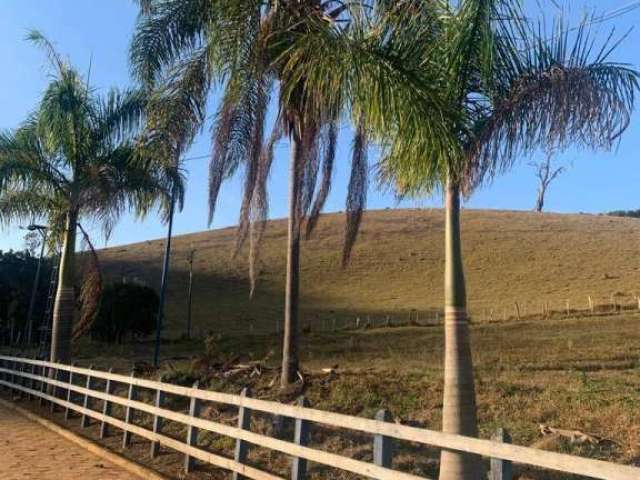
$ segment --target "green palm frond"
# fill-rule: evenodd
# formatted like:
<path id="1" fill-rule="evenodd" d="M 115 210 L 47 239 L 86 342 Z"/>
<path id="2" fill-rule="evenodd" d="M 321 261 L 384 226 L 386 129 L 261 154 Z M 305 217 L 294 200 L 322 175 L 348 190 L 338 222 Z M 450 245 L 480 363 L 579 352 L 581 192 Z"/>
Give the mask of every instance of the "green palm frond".
<path id="1" fill-rule="evenodd" d="M 608 57 L 616 45 L 611 43 L 611 36 L 596 49 L 595 38 L 584 23 L 573 33 L 562 20 L 557 21 L 553 35 L 546 39 L 542 28 L 528 21 L 513 16 L 510 21 L 500 23 L 496 43 L 494 74 L 486 94 L 490 109 L 483 112 L 474 122 L 474 135 L 468 150 L 471 161 L 468 168 L 470 185 L 477 185 L 486 177 L 505 171 L 522 155 L 540 148 L 563 149 L 572 143 L 586 148 L 610 149 L 629 124 L 640 79 L 638 72 L 629 66 L 608 61 Z"/>
<path id="2" fill-rule="evenodd" d="M 67 64 L 62 57 L 57 51 L 53 43 L 40 31 L 35 29 L 29 31 L 27 34 L 26 39 L 43 50 L 46 54 L 51 64 L 56 70 L 58 75 L 63 75 L 68 69 Z"/>
<path id="3" fill-rule="evenodd" d="M 140 2 L 141 9 L 135 29 L 135 33 L 130 48 L 130 61 L 133 73 L 143 84 L 149 87 L 156 85 L 166 69 L 171 67 L 176 60 L 184 58 L 186 52 L 190 52 L 202 46 L 207 27 L 216 11 L 217 7 L 215 0 L 145 0 Z"/>
<path id="4" fill-rule="evenodd" d="M 106 95 L 98 100 L 95 111 L 95 130 L 96 138 L 101 141 L 107 140 L 115 142 L 127 141 L 132 139 L 142 128 L 148 101 L 148 95 L 140 89 L 133 89 L 119 90 L 112 87 Z"/>
<path id="5" fill-rule="evenodd" d="M 60 199 L 48 192 L 37 189 L 22 189 L 18 190 L 6 189 L 0 192 L 0 224 L 7 226 L 17 222 L 28 222 L 32 223 L 37 220 L 41 220 L 46 217 L 48 211 L 59 208 L 61 205 Z"/>
<path id="6" fill-rule="evenodd" d="M 45 151 L 42 143 L 39 139 L 31 120 L 15 131 L 6 131 L 0 132 L 0 191 L 6 186 L 12 186 L 21 185 L 38 187 L 44 190 L 56 191 L 61 194 L 69 186 L 69 181 L 64 172 L 58 158 Z"/>
<path id="7" fill-rule="evenodd" d="M 384 171 L 397 173 L 398 177 L 415 178 L 417 173 L 428 173 L 419 178 L 439 178 L 431 183 L 435 185 L 446 176 L 449 163 L 459 155 L 457 138 L 454 134 L 454 126 L 460 123 L 462 118 L 453 106 L 449 96 L 442 94 L 443 90 L 450 88 L 440 53 L 441 49 L 434 38 L 435 29 L 433 22 L 413 21 L 405 16 L 399 21 L 396 11 L 367 18 L 364 22 L 354 21 L 349 30 L 318 23 L 315 28 L 299 35 L 293 47 L 286 52 L 287 62 L 283 65 L 285 96 L 293 95 L 297 85 L 303 84 L 303 94 L 310 109 L 319 110 L 347 106 L 356 125 L 361 119 L 371 132 L 371 140 L 381 145 Z M 425 163 L 425 152 L 430 152 L 432 159 Z M 433 39 L 420 43 L 415 39 Z M 424 172 L 425 165 L 430 168 L 430 172 Z M 323 55 L 315 55 L 319 51 L 327 52 Z"/>
<path id="8" fill-rule="evenodd" d="M 112 88 L 105 96 L 98 96 L 75 69 L 64 63 L 51 44 L 40 32 L 30 33 L 30 39 L 45 49 L 50 57 L 63 66 L 54 73 L 34 113 L 18 129 L 0 133 L 0 198 L 3 203 L 3 221 L 7 222 L 34 215 L 48 218 L 52 229 L 61 234 L 64 220 L 70 211 L 78 211 L 82 219 L 99 220 L 107 237 L 121 213 L 129 210 L 144 216 L 155 205 L 166 187 L 166 180 L 156 172 L 161 171 L 157 168 L 162 159 L 145 157 L 140 153 L 137 143 L 146 113 L 147 97 L 144 92 L 132 89 L 121 91 Z"/>
<path id="9" fill-rule="evenodd" d="M 562 19 L 558 20 L 551 35 L 545 31 L 543 23 L 534 24 L 525 16 L 519 3 L 499 0 L 465 0 L 455 5 L 450 2 L 437 2 L 431 43 L 423 48 L 414 47 L 414 55 L 421 59 L 419 68 L 427 69 L 434 78 L 431 90 L 422 90 L 438 98 L 451 115 L 442 123 L 440 132 L 426 122 L 406 121 L 406 114 L 381 110 L 381 117 L 391 124 L 371 122 L 382 143 L 382 158 L 379 168 L 379 180 L 385 184 L 392 184 L 401 195 L 420 195 L 438 190 L 448 178 L 461 185 L 468 195 L 479 184 L 510 168 L 517 159 L 539 148 L 547 147 L 559 150 L 573 143 L 590 148 L 610 148 L 628 126 L 638 87 L 638 74 L 633 68 L 607 60 L 618 44 L 609 38 L 598 48 L 587 21 L 575 31 L 569 28 Z M 409 19 L 401 22 L 389 15 L 380 19 L 396 31 L 398 36 L 420 37 Z M 433 142 L 434 134 L 448 141 Z M 420 98 L 408 92 L 407 98 Z"/>

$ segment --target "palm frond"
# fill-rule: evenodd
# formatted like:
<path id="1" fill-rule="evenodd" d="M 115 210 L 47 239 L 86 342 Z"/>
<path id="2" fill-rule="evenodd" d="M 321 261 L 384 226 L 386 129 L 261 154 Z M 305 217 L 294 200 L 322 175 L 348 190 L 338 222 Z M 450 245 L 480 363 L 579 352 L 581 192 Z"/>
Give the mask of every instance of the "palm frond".
<path id="1" fill-rule="evenodd" d="M 48 211 L 60 208 L 60 200 L 48 192 L 35 188 L 29 188 L 27 189 L 5 189 L 0 192 L 0 225 L 8 226 L 15 222 L 32 222 L 46 218 Z"/>
<path id="2" fill-rule="evenodd" d="M 96 124 L 96 134 L 99 139 L 107 139 L 115 142 L 126 141 L 131 139 L 138 135 L 142 129 L 148 100 L 146 93 L 139 89 L 132 89 L 120 90 L 112 88 L 108 91 L 107 95 L 98 101 Z"/>
<path id="3" fill-rule="evenodd" d="M 229 80 L 213 131 L 213 148 L 209 172 L 209 223 L 213 221 L 219 190 L 222 182 L 236 171 L 237 167 L 246 162 L 246 178 L 240 224 L 248 225 L 248 209 L 253 191 L 257 160 L 258 162 L 263 139 L 263 129 L 273 80 L 266 72 L 245 70 Z"/>
<path id="4" fill-rule="evenodd" d="M 133 75 L 149 88 L 153 87 L 162 76 L 165 69 L 172 67 L 175 62 L 188 57 L 190 53 L 202 47 L 207 26 L 215 14 L 217 7 L 215 0 L 144 0 L 140 2 L 141 10 L 137 20 L 134 36 L 130 46 L 130 60 Z"/>
<path id="5" fill-rule="evenodd" d="M 488 93 L 491 111 L 477 119 L 474 126 L 475 135 L 467 151 L 470 159 L 468 177 L 472 186 L 509 168 L 521 154 L 541 148 L 561 150 L 573 143 L 586 148 L 610 149 L 629 124 L 639 84 L 640 74 L 630 66 L 607 61 L 612 48 L 611 37 L 596 51 L 594 38 L 585 23 L 573 34 L 560 19 L 557 23 L 554 35 L 545 39 L 543 29 L 525 20 L 520 19 L 502 23 L 496 47 L 495 79 Z"/>
<path id="6" fill-rule="evenodd" d="M 51 41 L 39 30 L 33 29 L 27 33 L 26 39 L 43 50 L 47 56 L 51 64 L 56 70 L 58 75 L 64 74 L 67 70 L 67 65 L 60 54 L 59 54 Z"/>
<path id="7" fill-rule="evenodd" d="M 348 32 L 320 24 L 299 35 L 292 47 L 283 53 L 283 96 L 288 99 L 301 87 L 308 111 L 343 110 L 346 104 L 355 123 L 362 120 L 370 131 L 371 141 L 379 143 L 384 165 L 404 178 L 418 178 L 415 174 L 424 168 L 424 154 L 429 151 L 436 165 L 434 172 L 445 179 L 450 161 L 460 156 L 454 126 L 460 123 L 459 113 L 442 91 L 449 87 L 437 42 L 415 42 L 416 38 L 433 38 L 434 25 L 407 19 L 399 25 L 395 16 L 391 22 L 385 15 L 359 23 L 355 21 Z"/>
<path id="8" fill-rule="evenodd" d="M 336 121 L 331 121 L 324 126 L 320 141 L 322 150 L 322 175 L 314 201 L 306 221 L 306 238 L 309 239 L 317 224 L 331 187 L 336 153 L 338 132 Z"/>
<path id="9" fill-rule="evenodd" d="M 81 289 L 79 300 L 81 305 L 79 320 L 74 324 L 72 334 L 72 342 L 75 342 L 90 331 L 99 310 L 103 287 L 103 279 L 98 256 L 89 236 L 81 224 L 78 223 L 78 227 L 83 237 L 83 242 L 88 249 L 89 257 L 85 263 Z"/>
<path id="10" fill-rule="evenodd" d="M 346 206 L 346 217 L 345 234 L 342 258 L 342 264 L 344 268 L 349 262 L 351 255 L 352 248 L 356 241 L 363 213 L 366 203 L 368 183 L 367 134 L 364 125 L 359 124 L 357 128 L 353 143 L 353 154 Z"/>
<path id="11" fill-rule="evenodd" d="M 262 243 L 268 217 L 269 206 L 267 186 L 267 183 L 273 162 L 275 144 L 284 136 L 284 129 L 282 119 L 277 119 L 274 126 L 271 134 L 269 140 L 262 150 L 253 193 L 252 198 L 249 237 L 249 266 L 250 288 L 250 298 L 254 295 L 258 277 L 257 265 L 259 260 Z"/>

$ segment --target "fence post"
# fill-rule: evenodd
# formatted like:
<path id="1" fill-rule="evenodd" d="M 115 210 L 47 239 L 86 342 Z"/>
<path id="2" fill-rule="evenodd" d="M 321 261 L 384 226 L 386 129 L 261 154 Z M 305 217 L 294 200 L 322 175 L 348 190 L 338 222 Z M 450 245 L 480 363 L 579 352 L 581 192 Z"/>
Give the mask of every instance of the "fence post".
<path id="1" fill-rule="evenodd" d="M 11 360 L 10 363 L 10 368 L 11 372 L 10 381 L 11 385 L 10 390 L 10 394 L 12 398 L 16 395 L 16 391 L 18 391 L 13 387 L 16 383 L 16 376 L 15 372 L 16 368 L 16 364 L 15 360 Z"/>
<path id="2" fill-rule="evenodd" d="M 112 402 L 104 399 L 103 406 L 103 418 L 101 423 L 99 439 L 103 439 L 107 435 L 108 431 L 108 426 L 109 424 L 105 421 L 107 416 L 111 416 L 112 406 Z M 113 385 L 111 379 L 106 379 L 105 393 L 110 396 L 113 392 Z M 113 368 L 109 368 L 109 373 L 113 373 Z"/>
<path id="3" fill-rule="evenodd" d="M 32 377 L 29 382 L 29 389 L 34 391 L 35 387 L 35 381 Z M 30 373 L 33 377 L 36 373 L 36 365 L 32 364 L 31 364 L 30 369 Z M 32 393 L 29 393 L 28 397 L 31 402 L 34 398 Z M 35 360 L 35 357 L 32 359 Z"/>
<path id="4" fill-rule="evenodd" d="M 83 399 L 83 408 L 88 409 L 90 408 L 91 398 L 89 394 L 85 392 Z M 81 428 L 85 428 L 89 425 L 90 417 L 83 413 L 81 419 Z M 86 377 L 85 387 L 87 390 L 91 390 L 92 384 L 92 379 L 91 374 L 87 374 Z M 89 370 L 93 369 L 93 365 L 89 365 Z"/>
<path id="5" fill-rule="evenodd" d="M 199 432 L 197 427 L 188 424 L 186 442 L 188 446 L 196 446 Z M 193 395 L 190 399 L 189 415 L 194 418 L 200 417 L 201 400 Z M 187 454 L 185 457 L 184 469 L 186 474 L 192 472 L 195 466 L 195 458 Z M 197 380 L 192 387 L 194 389 L 199 389 L 199 383 Z"/>
<path id="6" fill-rule="evenodd" d="M 123 432 L 122 447 L 123 449 L 127 448 L 130 444 L 131 440 L 131 432 L 126 429 Z M 133 423 L 133 416 L 134 410 L 129 406 L 127 406 L 125 412 L 125 416 L 124 420 L 127 425 Z M 137 391 L 133 383 L 129 383 L 128 394 L 128 400 L 132 401 L 137 399 Z M 131 375 L 130 374 L 132 381 L 135 376 L 135 370 L 132 370 Z"/>
<path id="7" fill-rule="evenodd" d="M 59 380 L 59 370 L 56 368 L 52 368 L 49 373 L 51 380 L 55 381 Z M 52 397 L 56 398 L 59 391 L 58 386 L 52 385 L 48 390 Z M 55 401 L 50 401 L 50 412 L 53 414 L 57 405 Z"/>
<path id="8" fill-rule="evenodd" d="M 163 417 L 154 414 L 153 421 L 153 433 L 160 433 L 163 423 Z M 164 403 L 165 397 L 165 392 L 160 389 L 156 390 L 155 403 L 155 408 L 161 408 Z M 151 458 L 155 458 L 159 452 L 160 442 L 156 441 L 151 441 L 150 454 Z"/>
<path id="9" fill-rule="evenodd" d="M 239 406 L 238 421 L 238 428 L 245 430 L 250 430 L 251 410 L 243 405 Z M 235 449 L 234 460 L 239 463 L 244 464 L 247 457 L 249 444 L 241 439 L 237 439 Z M 248 397 L 252 396 L 249 387 L 244 387 L 241 393 L 241 397 Z M 232 480 L 239 480 L 245 478 L 237 472 L 233 472 Z"/>
<path id="10" fill-rule="evenodd" d="M 73 403 L 73 392 L 71 388 L 68 388 L 67 391 L 66 401 L 69 403 Z M 71 408 L 66 405 L 64 418 L 66 422 L 69 420 L 72 412 Z M 73 384 L 74 376 L 74 372 L 70 371 L 69 376 L 68 382 L 71 387 Z M 76 362 L 72 363 L 72 367 L 78 366 Z"/>
<path id="11" fill-rule="evenodd" d="M 1 359 L 0 360 L 0 368 L 6 369 L 7 367 L 7 363 L 5 360 Z M 4 381 L 8 381 L 7 378 L 7 374 L 3 372 L 0 372 L 0 379 Z M 4 385 L 2 385 L 2 390 L 6 390 L 8 388 Z"/>
<path id="12" fill-rule="evenodd" d="M 378 434 L 374 436 L 373 453 L 373 459 L 375 464 L 386 468 L 392 468 L 393 450 L 393 438 Z M 390 413 L 387 409 L 381 409 L 376 413 L 375 418 L 377 421 L 386 422 L 392 422 L 392 417 Z"/>
<path id="13" fill-rule="evenodd" d="M 490 475 L 490 480 L 512 480 L 512 465 L 511 461 L 503 460 L 504 459 L 491 458 L 490 462 L 491 466 Z M 511 437 L 505 429 L 499 428 L 493 438 L 495 441 L 503 443 L 511 443 Z"/>
<path id="14" fill-rule="evenodd" d="M 295 419 L 294 442 L 296 445 L 307 446 L 309 441 L 310 431 L 310 421 L 297 418 Z M 306 458 L 294 457 L 292 462 L 291 473 L 291 480 L 306 480 L 307 461 Z M 305 397 L 301 397 L 298 401 L 298 405 L 301 407 L 306 408 L 310 406 L 309 402 Z"/>
<path id="15" fill-rule="evenodd" d="M 40 376 L 41 378 L 39 388 L 40 386 L 40 391 L 41 395 L 39 400 L 40 406 L 44 405 L 44 400 L 43 396 L 45 393 L 47 384 L 46 379 L 48 376 L 48 367 L 44 366 L 42 366 L 40 370 Z"/>
<path id="16" fill-rule="evenodd" d="M 8 360 L 0 360 L 0 366 L 4 369 L 8 370 L 9 368 L 9 364 Z M 9 382 L 9 374 L 4 372 L 0 374 L 0 379 L 1 377 L 3 381 L 8 382 Z M 6 391 L 9 387 L 6 385 L 2 385 L 2 389 Z"/>
<path id="17" fill-rule="evenodd" d="M 20 386 L 25 387 L 26 385 L 26 379 L 21 375 L 19 375 L 19 382 L 18 382 Z M 20 367 L 19 371 L 20 373 L 24 373 L 26 365 L 24 362 L 20 362 Z M 23 399 L 24 397 L 24 393 L 22 390 L 18 390 L 18 395 L 19 399 Z"/>

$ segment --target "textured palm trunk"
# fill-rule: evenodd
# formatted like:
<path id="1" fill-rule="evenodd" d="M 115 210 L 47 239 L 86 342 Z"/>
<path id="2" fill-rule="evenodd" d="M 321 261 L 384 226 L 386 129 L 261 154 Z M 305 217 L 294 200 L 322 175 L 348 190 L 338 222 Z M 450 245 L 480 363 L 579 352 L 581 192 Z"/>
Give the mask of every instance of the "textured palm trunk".
<path id="1" fill-rule="evenodd" d="M 300 197 L 300 172 L 301 166 L 300 159 L 301 153 L 300 138 L 294 132 L 291 136 L 291 153 L 289 179 L 289 206 L 287 252 L 286 286 L 285 293 L 285 308 L 282 362 L 281 387 L 284 388 L 293 383 L 297 375 L 299 364 L 298 354 L 299 284 L 300 229 L 299 207 Z"/>
<path id="2" fill-rule="evenodd" d="M 445 276 L 445 349 L 443 415 L 443 432 L 476 437 L 478 433 L 472 360 L 471 354 L 468 317 L 466 309 L 466 295 L 461 248 L 460 227 L 460 194 L 458 185 L 449 180 L 446 189 Z M 439 480 L 477 480 L 481 479 L 480 468 L 480 459 L 474 455 L 442 450 Z"/>
<path id="3" fill-rule="evenodd" d="M 53 313 L 53 321 L 50 358 L 52 362 L 70 363 L 71 353 L 71 338 L 73 325 L 75 306 L 74 278 L 75 272 L 75 250 L 78 211 L 72 209 L 68 212 L 65 226 L 62 252 L 61 252 L 58 284 Z"/>

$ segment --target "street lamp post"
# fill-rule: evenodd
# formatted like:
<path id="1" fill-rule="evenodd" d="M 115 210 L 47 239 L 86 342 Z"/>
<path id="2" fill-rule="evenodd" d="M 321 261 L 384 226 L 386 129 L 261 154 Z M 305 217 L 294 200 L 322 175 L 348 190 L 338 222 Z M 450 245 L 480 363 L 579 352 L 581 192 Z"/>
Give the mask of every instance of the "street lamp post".
<path id="1" fill-rule="evenodd" d="M 171 189 L 170 204 L 170 208 L 168 222 L 167 240 L 166 240 L 163 264 L 163 267 L 158 309 L 156 321 L 156 335 L 154 353 L 154 362 L 153 364 L 155 368 L 159 368 L 159 363 L 161 336 L 162 325 L 163 323 L 165 297 L 169 271 L 169 264 L 171 248 L 171 242 L 173 222 L 175 203 L 175 197 L 176 191 L 175 187 Z"/>
<path id="2" fill-rule="evenodd" d="M 26 345 L 31 345 L 32 340 L 33 322 L 33 316 L 39 283 L 42 261 L 46 245 L 48 228 L 46 226 L 33 224 L 27 227 L 27 230 L 32 231 L 38 231 L 42 237 L 42 243 L 34 280 L 31 295 L 27 317 Z"/>
<path id="3" fill-rule="evenodd" d="M 186 333 L 187 339 L 191 339 L 191 329 L 192 307 L 192 297 L 193 275 L 193 262 L 194 258 L 195 250 L 191 249 L 188 260 L 189 266 L 189 273 L 188 296 L 187 319 L 187 329 Z"/>

